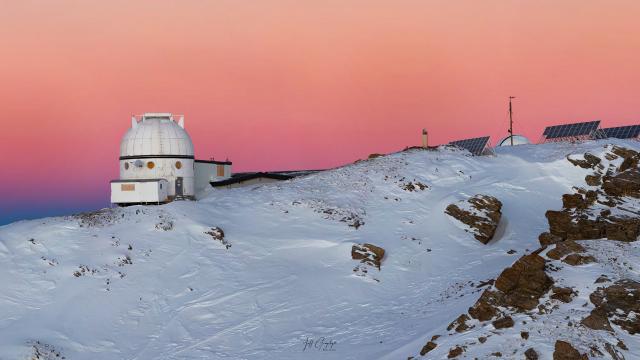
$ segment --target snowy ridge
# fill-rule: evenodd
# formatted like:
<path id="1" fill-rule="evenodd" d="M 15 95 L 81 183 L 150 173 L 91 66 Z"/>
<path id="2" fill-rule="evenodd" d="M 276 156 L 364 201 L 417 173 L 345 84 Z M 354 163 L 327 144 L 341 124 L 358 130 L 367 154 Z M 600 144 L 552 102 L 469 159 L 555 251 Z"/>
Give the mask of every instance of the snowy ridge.
<path id="1" fill-rule="evenodd" d="M 108 209 L 92 214 L 18 222 L 0 228 L 0 354 L 0 359 L 19 359 L 32 357 L 39 341 L 68 359 L 399 359 L 415 354 L 431 336 L 438 334 L 476 301 L 481 291 L 480 282 L 494 278 L 521 256 L 539 248 L 537 236 L 548 228 L 544 211 L 561 207 L 561 196 L 577 184 L 583 184 L 586 170 L 572 165 L 565 157 L 570 154 L 597 153 L 608 142 L 563 143 L 499 148 L 497 156 L 473 157 L 466 152 L 444 147 L 438 151 L 409 150 L 280 183 L 236 189 L 211 189 L 206 199 L 195 202 L 175 202 L 167 205 Z M 501 223 L 492 242 L 484 246 L 444 215 L 446 206 L 479 193 L 496 197 L 503 203 Z M 352 272 L 358 262 L 351 259 L 351 248 L 354 243 L 371 243 L 387 250 L 380 269 L 373 269 L 377 283 Z M 439 346 L 433 358 L 446 357 L 446 347 L 476 334 L 463 334 Z M 222 228 L 227 246 L 207 233 L 215 227 Z M 336 342 L 330 347 L 305 346 L 310 341 Z M 592 284 L 592 275 L 606 270 L 593 268 L 581 281 Z M 638 142 L 612 141 L 626 147 L 640 149 Z M 637 257 L 637 245 L 629 243 L 630 262 Z M 560 276 L 583 276 L 568 268 Z M 638 352 L 637 343 L 627 338 L 626 345 Z M 538 337 L 532 333 L 531 341 L 543 343 L 544 333 Z"/>

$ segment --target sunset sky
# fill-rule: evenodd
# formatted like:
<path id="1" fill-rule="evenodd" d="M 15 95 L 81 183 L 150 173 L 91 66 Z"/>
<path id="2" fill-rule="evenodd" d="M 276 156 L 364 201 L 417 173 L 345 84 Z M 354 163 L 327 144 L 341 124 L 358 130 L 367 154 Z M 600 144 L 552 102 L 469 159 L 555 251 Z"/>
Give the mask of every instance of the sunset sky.
<path id="1" fill-rule="evenodd" d="M 231 159 L 235 171 L 327 168 L 350 162 L 374 152 L 388 152 L 419 144 L 421 128 L 428 128 L 432 143 L 443 143 L 460 138 L 491 135 L 494 142 L 507 133 L 507 96 L 515 95 L 515 130 L 537 141 L 546 124 L 601 119 L 606 126 L 640 123 L 640 1 L 558 1 L 477 1 L 375 1 L 371 0 L 221 1 L 51 1 L 0 1 L 0 65 L 1 153 L 0 225 L 13 220 L 108 207 L 109 181 L 118 176 L 119 140 L 130 125 L 130 115 L 146 112 L 171 112 L 185 115 L 186 127 L 194 142 L 197 158 Z"/>

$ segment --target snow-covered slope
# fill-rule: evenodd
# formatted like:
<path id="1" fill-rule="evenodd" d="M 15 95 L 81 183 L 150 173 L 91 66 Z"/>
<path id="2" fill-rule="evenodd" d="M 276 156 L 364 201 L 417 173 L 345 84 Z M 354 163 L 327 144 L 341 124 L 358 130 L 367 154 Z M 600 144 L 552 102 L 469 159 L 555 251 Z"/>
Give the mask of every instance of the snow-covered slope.
<path id="1" fill-rule="evenodd" d="M 164 205 L 106 209 L 92 214 L 18 222 L 0 228 L 0 359 L 26 359 L 37 351 L 42 358 L 61 356 L 73 359 L 402 359 L 417 353 L 431 336 L 437 334 L 480 297 L 479 283 L 493 278 L 523 255 L 539 248 L 538 235 L 548 229 L 545 211 L 562 207 L 561 195 L 584 182 L 586 170 L 572 165 L 565 156 L 603 149 L 603 141 L 574 144 L 563 143 L 499 148 L 497 156 L 473 157 L 466 152 L 445 148 L 435 151 L 410 150 L 289 181 L 262 186 L 233 189 L 211 189 L 205 200 Z M 502 201 L 502 218 L 493 241 L 485 245 L 474 239 L 464 226 L 443 213 L 446 206 L 477 194 L 491 195 Z M 350 258 L 354 243 L 371 243 L 387 250 L 380 269 L 365 266 Z M 215 226 L 223 229 L 225 245 L 209 233 Z M 629 148 L 640 148 L 637 142 L 613 141 Z M 573 271 L 566 276 L 581 276 Z"/>

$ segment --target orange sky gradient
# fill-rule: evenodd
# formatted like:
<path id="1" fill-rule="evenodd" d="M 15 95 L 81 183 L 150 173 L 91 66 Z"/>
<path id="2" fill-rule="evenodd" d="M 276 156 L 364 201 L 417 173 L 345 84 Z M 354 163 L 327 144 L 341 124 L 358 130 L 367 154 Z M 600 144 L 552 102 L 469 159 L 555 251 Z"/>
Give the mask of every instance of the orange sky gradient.
<path id="1" fill-rule="evenodd" d="M 432 143 L 443 143 L 460 138 L 491 135 L 494 142 L 507 133 L 507 96 L 515 95 L 515 130 L 537 141 L 546 124 L 601 119 L 606 126 L 640 123 L 640 1 L 370 1 L 20 1 L 0 2 L 0 85 L 2 180 L 0 195 L 0 223 L 19 218 L 53 214 L 108 205 L 108 181 L 118 176 L 119 140 L 130 125 L 130 115 L 158 111 L 185 114 L 187 130 L 193 138 L 197 158 L 231 159 L 235 171 L 327 168 L 350 162 L 374 152 L 388 152 L 419 144 L 421 128 L 428 128 Z"/>

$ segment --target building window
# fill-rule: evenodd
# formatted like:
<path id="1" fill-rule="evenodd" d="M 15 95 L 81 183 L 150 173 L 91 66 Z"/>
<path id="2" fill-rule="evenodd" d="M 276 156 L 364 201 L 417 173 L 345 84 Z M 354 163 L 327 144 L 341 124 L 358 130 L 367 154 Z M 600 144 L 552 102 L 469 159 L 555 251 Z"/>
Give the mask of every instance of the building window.
<path id="1" fill-rule="evenodd" d="M 147 165 L 148 169 L 153 169 L 155 167 L 155 163 L 153 161 L 149 161 L 148 163 L 147 161 Z"/>
<path id="2" fill-rule="evenodd" d="M 217 165 L 217 176 L 219 177 L 223 177 L 224 175 L 224 165 Z"/>
<path id="3" fill-rule="evenodd" d="M 129 164 L 130 163 L 126 162 L 124 164 L 124 169 L 127 170 L 129 169 Z"/>
<path id="4" fill-rule="evenodd" d="M 175 165 L 176 169 L 180 169 L 182 168 L 182 164 L 181 161 L 176 161 Z"/>

